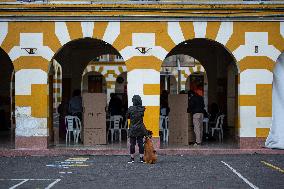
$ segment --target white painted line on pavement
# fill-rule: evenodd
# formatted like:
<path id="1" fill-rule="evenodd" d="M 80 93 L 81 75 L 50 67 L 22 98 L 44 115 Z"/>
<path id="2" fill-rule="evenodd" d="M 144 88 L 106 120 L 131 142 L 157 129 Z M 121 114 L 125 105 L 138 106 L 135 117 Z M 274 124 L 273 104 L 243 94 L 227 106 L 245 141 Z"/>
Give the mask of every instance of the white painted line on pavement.
<path id="1" fill-rule="evenodd" d="M 220 161 L 229 168 L 231 169 L 229 170 L 231 170 L 240 178 L 252 188 L 255 189 L 260 189 L 258 187 L 253 184 L 244 177 L 233 168 L 225 162 L 224 161 Z"/>
<path id="2" fill-rule="evenodd" d="M 56 179 L 55 181 L 48 185 L 45 189 L 50 189 L 51 188 L 57 183 L 61 181 L 61 179 Z"/>
<path id="3" fill-rule="evenodd" d="M 23 184 L 28 181 L 50 181 L 55 180 L 55 181 L 48 185 L 45 189 L 49 189 L 51 188 L 57 183 L 61 181 L 61 179 L 0 179 L 0 181 L 10 180 L 13 181 L 23 181 L 9 188 L 10 189 L 14 189 L 19 186 Z"/>
<path id="4" fill-rule="evenodd" d="M 23 181 L 9 188 L 10 189 L 14 189 L 19 186 L 28 181 L 30 179 L 22 179 L 20 180 L 24 180 Z"/>
<path id="5" fill-rule="evenodd" d="M 59 172 L 59 174 L 72 174 L 72 172 Z"/>

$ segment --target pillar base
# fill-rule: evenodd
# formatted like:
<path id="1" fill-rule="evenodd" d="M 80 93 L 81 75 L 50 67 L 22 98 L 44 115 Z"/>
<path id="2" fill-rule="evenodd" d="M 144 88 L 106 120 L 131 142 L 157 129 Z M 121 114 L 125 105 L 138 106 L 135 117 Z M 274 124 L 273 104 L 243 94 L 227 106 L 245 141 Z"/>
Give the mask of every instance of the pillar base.
<path id="1" fill-rule="evenodd" d="M 240 149 L 257 149 L 264 148 L 265 146 L 265 142 L 266 138 L 250 137 L 240 137 L 239 140 L 239 145 Z"/>
<path id="2" fill-rule="evenodd" d="M 154 147 L 154 149 L 157 149 L 155 150 L 160 149 L 160 137 L 153 137 L 152 140 Z"/>
<path id="3" fill-rule="evenodd" d="M 57 127 L 55 128 L 53 128 L 54 142 L 55 146 L 57 144 L 59 144 L 59 139 L 60 141 L 59 136 L 59 128 Z"/>
<path id="4" fill-rule="evenodd" d="M 48 145 L 48 137 L 46 136 L 36 137 L 34 136 L 30 137 L 16 136 L 15 139 L 15 148 L 18 149 L 22 148 L 35 149 L 47 149 Z"/>

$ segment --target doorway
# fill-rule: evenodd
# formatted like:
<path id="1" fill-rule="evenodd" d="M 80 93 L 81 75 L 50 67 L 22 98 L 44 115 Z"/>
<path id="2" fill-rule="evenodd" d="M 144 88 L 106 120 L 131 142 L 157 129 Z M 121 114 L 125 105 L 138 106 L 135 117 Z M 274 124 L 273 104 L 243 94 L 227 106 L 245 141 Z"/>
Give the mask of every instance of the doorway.
<path id="1" fill-rule="evenodd" d="M 0 148 L 14 148 L 15 146 L 15 82 L 14 69 L 13 64 L 8 55 L 4 50 L 0 48 Z"/>
<path id="2" fill-rule="evenodd" d="M 171 50 L 164 61 L 163 66 L 172 64 L 175 68 L 172 69 L 171 73 L 178 74 L 177 79 L 178 90 L 177 94 L 181 95 L 182 98 L 176 98 L 176 100 L 183 99 L 182 94 L 186 94 L 189 90 L 193 91 L 204 98 L 206 114 L 212 117 L 208 117 L 209 121 L 208 132 L 204 134 L 202 148 L 238 148 L 238 142 L 236 139 L 238 134 L 238 130 L 236 121 L 238 116 L 238 110 L 237 112 L 238 102 L 237 98 L 238 90 L 238 71 L 235 59 L 231 53 L 220 43 L 207 39 L 198 38 L 186 41 L 181 43 Z M 164 147 L 179 146 L 179 147 L 184 146 L 191 147 L 190 136 L 195 134 L 190 134 L 190 132 L 185 135 L 173 136 L 177 139 L 183 138 L 184 141 L 180 141 L 179 143 L 169 140 L 168 144 Z M 212 130 L 216 125 L 217 118 L 221 115 L 225 115 L 222 126 L 223 134 L 222 140 L 219 140 L 219 133 L 212 135 Z M 171 114 L 179 114 L 186 119 L 187 113 L 188 99 L 184 98 L 184 102 L 180 104 L 186 106 L 185 108 L 179 107 L 176 109 L 173 107 L 169 107 Z M 188 123 L 184 122 L 185 126 L 183 127 L 188 127 L 187 131 L 192 130 L 193 124 L 190 117 L 188 119 Z M 169 124 L 169 130 L 175 130 L 175 126 L 179 121 L 170 122 L 173 124 Z M 172 133 L 175 135 L 178 131 Z M 172 112 L 173 108 L 176 112 Z M 170 115 L 168 120 L 171 120 Z M 184 112 L 181 113 L 182 108 Z"/>
<path id="3" fill-rule="evenodd" d="M 54 139 L 53 146 L 58 147 L 84 147 L 82 146 L 96 147 L 96 143 L 95 139 L 98 138 L 96 132 L 92 133 L 95 129 L 87 131 L 87 127 L 97 128 L 98 122 L 92 122 L 92 126 L 88 126 L 86 122 L 86 115 L 84 115 L 83 109 L 87 110 L 84 103 L 85 94 L 98 94 L 105 95 L 105 100 L 95 100 L 94 101 L 92 113 L 97 110 L 102 101 L 105 105 L 101 111 L 104 120 L 105 120 L 102 127 L 105 127 L 105 131 L 104 136 L 108 137 L 109 131 L 107 127 L 108 123 L 107 113 L 108 107 L 108 103 L 110 99 L 110 94 L 115 92 L 115 80 L 122 71 L 126 71 L 124 62 L 119 53 L 109 44 L 101 40 L 89 38 L 85 38 L 71 41 L 63 46 L 54 56 L 52 62 L 54 67 L 58 67 L 59 72 L 57 71 L 53 71 L 53 87 L 57 88 L 53 90 L 53 102 L 50 102 L 50 106 L 53 106 L 53 120 L 48 120 L 52 123 L 53 133 L 56 129 L 56 113 L 59 118 L 58 125 L 58 137 Z M 80 91 L 80 95 L 82 107 L 81 130 L 80 137 L 78 138 L 78 142 L 72 141 L 66 145 L 66 130 L 67 126 L 65 120 L 66 116 L 71 115 L 70 106 L 71 99 L 74 97 L 74 91 Z M 88 138 L 95 143 L 84 144 L 85 138 Z M 110 148 L 107 144 L 105 147 Z"/>

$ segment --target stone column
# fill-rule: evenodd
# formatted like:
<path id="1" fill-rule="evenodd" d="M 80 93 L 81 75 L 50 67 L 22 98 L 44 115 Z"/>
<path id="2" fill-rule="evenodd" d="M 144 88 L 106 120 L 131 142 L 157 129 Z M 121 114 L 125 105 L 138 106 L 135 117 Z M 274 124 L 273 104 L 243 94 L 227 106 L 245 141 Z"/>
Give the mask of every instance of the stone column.
<path id="1" fill-rule="evenodd" d="M 43 41 L 43 33 L 21 33 L 19 43 L 10 50 L 9 55 L 14 64 L 15 72 L 15 117 L 16 121 L 15 140 L 15 148 L 27 148 L 46 149 L 48 145 L 48 87 L 47 83 L 48 75 L 47 73 L 49 69 L 50 62 L 54 53 L 48 46 L 44 46 Z"/>
<path id="2" fill-rule="evenodd" d="M 16 123 L 15 146 L 17 148 L 36 148 L 45 149 L 47 148 L 48 130 L 48 97 L 47 74 L 45 71 L 38 69 L 22 69 L 17 71 L 15 75 L 15 105 Z"/>

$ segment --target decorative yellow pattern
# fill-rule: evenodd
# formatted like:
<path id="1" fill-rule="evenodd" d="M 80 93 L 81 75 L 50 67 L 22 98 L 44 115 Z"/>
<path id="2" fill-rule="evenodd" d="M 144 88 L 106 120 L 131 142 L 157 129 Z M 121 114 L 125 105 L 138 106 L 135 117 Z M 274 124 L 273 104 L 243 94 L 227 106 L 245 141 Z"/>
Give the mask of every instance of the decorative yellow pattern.
<path id="1" fill-rule="evenodd" d="M 50 47 L 53 51 L 53 52 L 57 52 L 57 51 L 61 46 L 54 32 L 55 30 L 55 23 L 53 22 L 9 22 L 8 27 L 8 34 L 3 42 L 1 46 L 5 51 L 5 52 L 9 53 L 14 46 L 19 46 L 20 40 L 20 33 L 43 33 L 43 45 L 46 46 Z"/>
<path id="2" fill-rule="evenodd" d="M 160 85 L 158 84 L 144 84 L 143 91 L 144 95 L 160 95 Z"/>
<path id="3" fill-rule="evenodd" d="M 240 98 L 240 106 L 256 106 L 256 117 L 271 117 L 272 115 L 272 85 L 270 84 L 257 84 L 256 87 L 256 95 L 241 95 Z"/>
<path id="4" fill-rule="evenodd" d="M 239 69 L 241 73 L 242 72 L 247 69 L 266 69 L 272 72 L 274 72 L 273 71 L 275 64 L 276 63 L 269 58 L 264 56 L 260 57 L 257 57 L 249 56 L 247 57 L 238 62 Z"/>
<path id="5" fill-rule="evenodd" d="M 217 36 L 220 26 L 221 22 L 209 22 L 207 23 L 206 38 L 215 40 Z"/>
<path id="6" fill-rule="evenodd" d="M 256 128 L 256 137 L 267 137 L 269 133 L 270 129 L 268 128 Z"/>
<path id="7" fill-rule="evenodd" d="M 101 74 L 105 77 L 107 86 L 108 94 L 112 92 L 114 92 L 116 80 L 118 76 L 122 73 L 127 71 L 124 62 L 105 62 L 107 63 L 99 62 L 91 62 L 86 68 L 83 73 L 83 77 L 86 73 L 91 72 L 97 72 Z"/>
<path id="8" fill-rule="evenodd" d="M 269 45 L 274 45 L 278 50 L 282 52 L 284 49 L 283 45 L 284 43 L 284 39 L 281 37 L 280 32 L 280 23 L 278 22 L 234 22 L 234 30 L 233 34 L 227 44 L 226 47 L 232 52 L 237 49 L 240 45 L 244 45 L 245 43 L 245 32 L 268 32 L 269 39 Z"/>
<path id="9" fill-rule="evenodd" d="M 108 24 L 108 22 L 96 22 L 95 25 L 94 29 L 93 38 L 100 39 L 104 38 L 103 37 Z"/>
<path id="10" fill-rule="evenodd" d="M 48 67 L 50 63 L 45 59 L 41 57 L 37 56 L 30 57 L 26 56 L 23 56 L 17 59 L 13 62 L 15 71 L 18 71 L 22 69 L 40 69 L 46 72 L 48 71 Z"/>
<path id="11" fill-rule="evenodd" d="M 144 122 L 147 129 L 152 131 L 153 133 L 153 137 L 159 137 L 159 123 L 160 107 L 158 106 L 148 106 L 144 107 L 146 108 L 144 115 Z"/>
<path id="12" fill-rule="evenodd" d="M 194 30 L 193 23 L 191 22 L 180 22 L 181 30 L 182 28 L 183 35 L 186 40 L 193 39 L 194 37 Z"/>
<path id="13" fill-rule="evenodd" d="M 70 37 L 71 40 L 80 39 L 78 38 L 83 38 L 82 30 L 81 27 L 81 23 L 79 22 L 66 22 L 66 23 Z"/>
<path id="14" fill-rule="evenodd" d="M 31 89 L 31 95 L 27 96 L 28 95 L 16 95 L 15 97 L 16 105 L 19 106 L 30 106 L 32 111 L 31 114 L 32 117 L 41 118 L 47 118 L 48 116 L 48 98 L 47 87 L 49 87 L 45 84 L 32 84 Z"/>
<path id="15" fill-rule="evenodd" d="M 120 22 L 120 33 L 112 45 L 119 51 L 132 44 L 132 33 L 155 33 L 155 46 L 159 46 L 169 53 L 176 45 L 168 33 L 168 22 L 139 22 Z M 62 46 L 58 38 L 55 34 L 55 22 L 9 22 L 8 27 L 8 33 L 1 45 L 5 52 L 10 53 L 12 49 L 20 44 L 20 35 L 24 33 L 41 33 L 43 36 L 43 46 L 48 46 L 55 54 Z M 234 52 L 241 45 L 245 45 L 246 35 L 247 32 L 264 32 L 268 33 L 268 45 L 271 45 L 281 52 L 284 52 L 284 40 L 281 35 L 280 22 L 233 22 L 233 34 L 229 36 L 225 46 L 230 52 Z M 121 73 L 127 69 L 129 71 L 136 69 L 153 69 L 159 71 L 161 70 L 162 61 L 156 57 L 152 56 L 134 56 L 125 62 L 126 67 L 123 65 L 116 65 L 116 69 L 108 69 L 106 65 L 94 66 L 93 64 L 90 69 L 100 72 L 107 78 L 113 79 L 106 79 L 108 88 L 113 90 L 114 80 Z M 257 84 L 257 95 L 240 95 L 239 106 L 256 106 L 256 117 L 272 117 L 271 105 L 272 101 L 272 85 L 265 85 Z M 32 106 L 32 116 L 37 117 L 47 117 L 48 104 L 47 101 L 47 85 L 32 85 L 32 96 L 16 96 L 16 106 Z M 239 72 L 242 72 L 248 69 L 266 69 L 272 72 L 275 64 L 276 63 L 266 56 L 246 56 L 238 62 Z M 48 68 L 49 62 L 41 56 L 21 56 L 13 62 L 16 71 L 23 69 L 41 69 L 48 73 Z M 156 132 L 158 127 L 159 107 L 148 107 L 145 116 L 145 122 Z M 66 22 L 69 36 L 71 40 L 78 39 L 83 37 L 81 22 Z M 205 38 L 215 40 L 219 34 L 222 22 L 207 22 L 205 30 Z M 195 29 L 193 22 L 179 22 L 184 40 L 195 39 Z M 94 22 L 93 38 L 101 39 L 104 37 L 108 22 Z M 256 132 L 257 137 L 266 135 L 266 129 L 261 129 Z M 54 89 L 54 93 L 62 93 L 62 88 Z M 186 72 L 182 71 L 183 78 L 189 76 Z M 55 95 L 54 99 L 61 100 L 61 96 Z M 61 83 L 61 79 L 57 78 L 54 83 Z M 40 7 L 43 5 L 29 5 L 32 7 Z M 66 14 L 53 12 L 45 14 Z M 194 72 L 193 68 L 189 68 L 190 72 Z M 174 7 L 177 5 L 168 5 L 168 7 Z M 201 66 L 196 70 L 202 71 Z M 100 12 L 101 15 L 109 14 Z M 147 88 L 146 93 L 151 93 Z M 158 89 L 152 93 L 158 93 Z M 31 12 L 25 12 L 22 14 L 27 14 Z M 32 14 L 43 14 L 42 12 Z M 7 14 L 7 12 L 0 14 L 2 15 Z M 236 14 L 241 12 L 236 10 Z M 183 80 L 181 84 L 186 84 Z M 253 7 L 251 4 L 247 6 Z M 139 14 L 147 14 L 147 12 Z M 119 12 L 114 13 L 119 15 Z"/>
<path id="16" fill-rule="evenodd" d="M 126 61 L 127 70 L 130 71 L 134 69 L 153 69 L 159 71 L 161 67 L 162 63 L 163 62 L 155 57 L 151 56 L 146 56 L 144 57 L 134 57 Z"/>
<path id="17" fill-rule="evenodd" d="M 155 44 L 156 46 L 160 46 L 164 48 L 168 51 L 170 51 L 175 45 L 167 33 L 167 22 L 121 22 L 120 34 L 118 38 L 116 40 L 113 45 L 118 51 L 120 51 L 126 47 L 132 45 L 132 33 L 154 33 L 155 35 Z"/>

